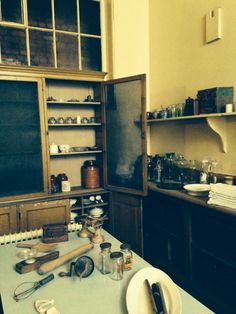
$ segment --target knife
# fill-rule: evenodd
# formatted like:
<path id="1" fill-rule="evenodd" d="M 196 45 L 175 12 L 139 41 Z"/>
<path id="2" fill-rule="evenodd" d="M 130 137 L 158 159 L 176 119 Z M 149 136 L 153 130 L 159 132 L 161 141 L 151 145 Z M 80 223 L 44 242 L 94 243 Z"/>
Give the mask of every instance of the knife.
<path id="1" fill-rule="evenodd" d="M 158 314 L 158 312 L 155 301 L 153 296 L 152 289 L 148 280 L 146 279 L 145 278 L 145 282 L 147 289 L 148 293 L 152 307 L 153 311 L 153 314 Z"/>
<path id="2" fill-rule="evenodd" d="M 15 271 L 21 274 L 30 272 L 34 270 L 39 269 L 42 264 L 53 260 L 58 258 L 59 256 L 59 251 L 55 251 L 48 254 L 35 258 L 35 262 L 34 262 L 30 264 L 26 262 L 26 260 L 20 262 L 15 265 Z"/>
<path id="3" fill-rule="evenodd" d="M 153 284 L 151 289 L 154 300 L 157 310 L 157 314 L 168 314 L 164 298 L 164 295 L 160 284 L 159 283 L 155 283 Z"/>

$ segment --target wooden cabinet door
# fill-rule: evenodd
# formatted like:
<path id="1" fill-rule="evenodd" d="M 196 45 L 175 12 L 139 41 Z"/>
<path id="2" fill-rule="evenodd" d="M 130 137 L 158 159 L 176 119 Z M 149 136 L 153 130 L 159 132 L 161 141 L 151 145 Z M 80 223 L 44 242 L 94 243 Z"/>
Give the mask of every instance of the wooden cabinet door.
<path id="1" fill-rule="evenodd" d="M 147 154 L 146 149 L 147 145 L 146 132 L 146 75 L 137 75 L 135 76 L 103 82 L 102 98 L 104 105 L 104 122 L 105 126 L 104 143 L 104 180 L 105 188 L 112 191 L 127 193 L 135 195 L 147 195 Z"/>
<path id="2" fill-rule="evenodd" d="M 43 224 L 69 223 L 70 219 L 70 211 L 69 200 L 60 200 L 56 201 L 43 202 L 33 203 L 26 203 L 19 206 L 20 226 L 20 231 L 32 230 L 41 228 Z"/>
<path id="3" fill-rule="evenodd" d="M 122 242 L 131 244 L 131 249 L 137 253 L 142 256 L 143 254 L 143 238 L 142 215 L 142 198 L 137 196 L 130 195 L 122 193 L 112 192 L 112 211 L 111 215 L 112 223 L 112 233 L 118 240 Z"/>
<path id="4" fill-rule="evenodd" d="M 17 231 L 16 209 L 16 206 L 8 206 L 0 208 L 0 236 L 5 234 L 14 233 Z"/>

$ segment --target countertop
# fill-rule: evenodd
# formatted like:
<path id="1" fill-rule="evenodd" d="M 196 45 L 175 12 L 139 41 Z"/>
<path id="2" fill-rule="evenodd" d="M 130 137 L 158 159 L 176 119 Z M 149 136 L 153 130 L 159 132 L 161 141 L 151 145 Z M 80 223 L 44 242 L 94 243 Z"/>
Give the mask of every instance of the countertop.
<path id="1" fill-rule="evenodd" d="M 14 271 L 14 265 L 21 260 L 16 256 L 20 249 L 15 247 L 15 244 L 8 244 L 0 246 L 1 259 L 0 260 L 0 291 L 4 310 L 4 314 L 20 313 L 29 314 L 37 313 L 34 307 L 34 301 L 41 299 L 55 299 L 55 307 L 59 310 L 61 314 L 73 314 L 77 313 L 90 314 L 106 314 L 110 313 L 115 314 L 127 314 L 125 297 L 127 288 L 130 280 L 137 271 L 145 267 L 150 267 L 152 266 L 136 254 L 134 254 L 134 264 L 132 270 L 125 272 L 123 280 L 117 282 L 110 279 L 109 275 L 102 275 L 96 268 L 90 277 L 85 278 L 80 281 L 78 277 L 68 277 L 60 278 L 57 274 L 61 271 L 68 271 L 68 265 L 64 265 L 59 268 L 54 270 L 55 279 L 37 291 L 27 299 L 23 300 L 18 303 L 14 301 L 12 297 L 15 287 L 25 281 L 37 281 L 43 278 L 35 271 L 25 274 L 19 274 Z M 186 292 L 178 287 L 182 302 L 182 314 L 212 314 L 214 313 Z M 69 241 L 57 244 L 61 255 L 62 255 L 83 244 L 88 243 L 88 239 L 82 239 L 78 237 L 76 232 L 69 233 Z M 119 250 L 120 242 L 102 229 L 105 240 L 111 242 L 113 251 Z M 97 266 L 98 254 L 100 250 L 98 243 L 92 250 L 85 254 L 93 258 L 96 267 Z M 38 240 L 31 240 L 37 243 Z"/>
<path id="2" fill-rule="evenodd" d="M 193 203 L 191 204 L 199 205 L 203 207 L 206 207 L 213 210 L 231 215 L 236 216 L 236 210 L 228 207 L 224 207 L 216 205 L 211 205 L 207 204 L 208 197 L 200 197 L 188 195 L 184 190 L 176 190 L 162 189 L 158 187 L 157 187 L 156 183 L 152 182 L 148 182 L 148 188 L 153 191 L 155 191 L 162 194 L 188 202 Z"/>

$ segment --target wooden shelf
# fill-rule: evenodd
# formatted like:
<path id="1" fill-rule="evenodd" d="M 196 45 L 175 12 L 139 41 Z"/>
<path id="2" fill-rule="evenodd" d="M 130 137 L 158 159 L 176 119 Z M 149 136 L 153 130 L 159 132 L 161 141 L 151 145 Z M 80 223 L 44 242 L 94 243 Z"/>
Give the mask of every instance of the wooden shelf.
<path id="1" fill-rule="evenodd" d="M 54 154 L 50 154 L 50 157 L 63 157 L 67 156 L 80 155 L 98 154 L 102 153 L 102 150 L 90 150 L 86 151 L 78 152 L 60 153 Z"/>
<path id="2" fill-rule="evenodd" d="M 102 207 L 110 205 L 106 202 L 105 203 L 93 204 L 90 205 L 76 206 L 71 207 L 71 211 L 74 211 L 84 209 L 90 209 L 96 207 Z"/>
<path id="3" fill-rule="evenodd" d="M 228 266 L 235 269 L 235 265 L 233 261 L 229 260 L 226 259 L 221 257 L 213 252 L 211 252 L 211 248 L 203 248 L 202 246 L 195 243 L 192 243 L 191 245 L 193 249 L 194 249 L 201 252 L 201 253 L 218 260 L 220 262 L 227 265 Z"/>
<path id="4" fill-rule="evenodd" d="M 56 123 L 58 124 L 48 124 L 48 127 L 87 127 L 100 126 L 103 124 L 99 123 L 82 123 L 80 124 L 74 123 L 60 124 Z"/>
<path id="5" fill-rule="evenodd" d="M 71 101 L 61 100 L 63 101 L 47 101 L 47 104 L 50 105 L 84 105 L 82 106 L 87 105 L 101 105 L 101 102 L 97 102 L 93 101 L 95 102 L 78 101 L 73 102 Z"/>

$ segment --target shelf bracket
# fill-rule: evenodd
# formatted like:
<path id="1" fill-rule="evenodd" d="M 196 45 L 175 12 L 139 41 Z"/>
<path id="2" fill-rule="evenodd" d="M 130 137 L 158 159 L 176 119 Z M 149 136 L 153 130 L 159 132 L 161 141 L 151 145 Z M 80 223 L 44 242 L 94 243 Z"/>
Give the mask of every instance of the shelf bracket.
<path id="1" fill-rule="evenodd" d="M 222 152 L 227 153 L 227 141 L 226 122 L 226 118 L 224 117 L 207 117 L 206 119 L 207 123 L 212 130 L 218 135 L 221 141 L 222 148 Z"/>

